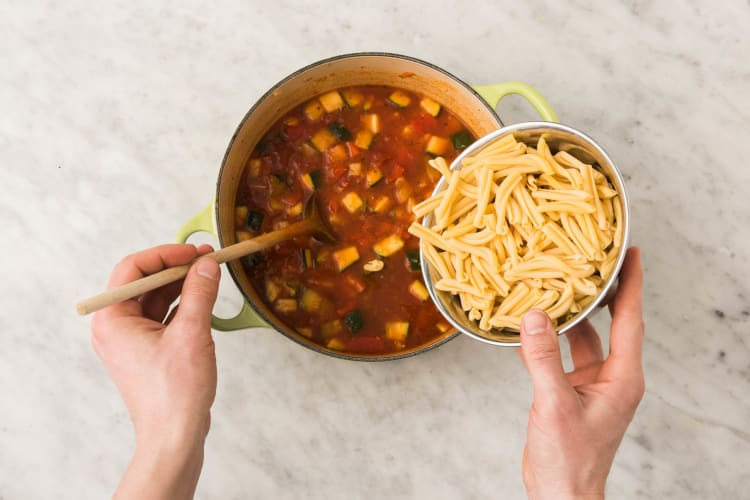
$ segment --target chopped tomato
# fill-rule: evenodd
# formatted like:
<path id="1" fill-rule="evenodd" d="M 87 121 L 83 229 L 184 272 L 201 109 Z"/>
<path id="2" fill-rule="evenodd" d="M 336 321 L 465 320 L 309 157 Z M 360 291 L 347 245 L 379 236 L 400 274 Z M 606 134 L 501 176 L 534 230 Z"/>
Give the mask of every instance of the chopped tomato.
<path id="1" fill-rule="evenodd" d="M 387 182 L 391 183 L 398 179 L 398 178 L 402 177 L 405 171 L 404 167 L 400 163 L 395 163 L 391 168 L 390 172 L 387 177 Z"/>
<path id="2" fill-rule="evenodd" d="M 296 142 L 300 140 L 305 134 L 305 127 L 298 125 L 286 125 L 283 130 L 285 135 L 290 142 Z"/>
<path id="3" fill-rule="evenodd" d="M 428 114 L 424 113 L 422 115 L 415 119 L 411 122 L 411 126 L 417 130 L 424 132 L 433 132 L 438 126 L 438 120 L 434 117 Z"/>

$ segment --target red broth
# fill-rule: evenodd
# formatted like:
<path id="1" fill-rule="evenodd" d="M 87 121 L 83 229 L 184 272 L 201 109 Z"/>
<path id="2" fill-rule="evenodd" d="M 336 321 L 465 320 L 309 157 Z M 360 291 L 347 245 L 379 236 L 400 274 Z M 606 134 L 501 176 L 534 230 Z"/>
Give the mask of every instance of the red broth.
<path id="1" fill-rule="evenodd" d="M 310 237 L 299 237 L 243 259 L 243 267 L 259 295 L 282 322 L 319 344 L 333 350 L 356 354 L 390 354 L 423 345 L 450 329 L 430 300 L 419 270 L 418 240 L 406 231 L 413 219 L 410 207 L 430 196 L 440 175 L 426 164 L 432 156 L 441 155 L 449 162 L 475 139 L 456 117 L 437 103 L 414 93 L 389 87 L 361 86 L 339 89 L 320 96 L 292 110 L 270 128 L 251 154 L 238 190 L 235 222 L 238 241 L 281 227 L 302 218 L 303 208 L 315 190 L 323 213 L 337 236 L 336 244 L 322 243 Z"/>

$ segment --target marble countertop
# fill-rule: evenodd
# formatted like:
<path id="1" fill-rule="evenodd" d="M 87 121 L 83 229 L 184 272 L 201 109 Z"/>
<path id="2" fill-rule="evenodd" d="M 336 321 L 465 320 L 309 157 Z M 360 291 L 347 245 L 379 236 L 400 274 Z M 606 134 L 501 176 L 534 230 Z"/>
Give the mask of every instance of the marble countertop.
<path id="1" fill-rule="evenodd" d="M 671 2 L 473 2 L 456 9 L 451 2 L 367 2 L 360 8 L 333 1 L 217 3 L 181 2 L 43 2 L 7 3 L 0 24 L 0 216 L 4 224 L 0 332 L 0 499 L 108 497 L 130 458 L 133 440 L 129 419 L 115 388 L 90 347 L 89 319 L 76 316 L 73 303 L 102 289 L 112 266 L 125 254 L 172 239 L 176 229 L 211 199 L 221 158 L 239 119 L 265 90 L 295 69 L 331 55 L 366 50 L 397 52 L 428 60 L 475 84 L 519 79 L 535 85 L 552 103 L 563 122 L 588 132 L 607 149 L 625 174 L 632 201 L 633 243 L 642 246 L 646 271 L 645 309 L 647 332 L 644 354 L 647 393 L 617 455 L 608 485 L 609 498 L 714 499 L 746 497 L 750 488 L 750 295 L 748 265 L 750 254 L 750 174 L 744 149 L 750 128 L 749 4 L 744 0 L 686 2 L 678 8 Z M 531 393 L 530 382 L 515 352 L 460 337 L 426 354 L 395 362 L 368 364 L 341 361 L 312 352 L 269 330 L 216 333 L 219 384 L 198 498 L 361 499 L 471 499 L 524 497 L 519 466 Z M 520 99 L 508 98 L 497 110 L 507 124 L 534 118 L 534 111 Z M 239 308 L 239 294 L 225 278 L 216 312 L 228 315 Z M 604 312 L 595 319 L 600 329 L 608 328 Z"/>

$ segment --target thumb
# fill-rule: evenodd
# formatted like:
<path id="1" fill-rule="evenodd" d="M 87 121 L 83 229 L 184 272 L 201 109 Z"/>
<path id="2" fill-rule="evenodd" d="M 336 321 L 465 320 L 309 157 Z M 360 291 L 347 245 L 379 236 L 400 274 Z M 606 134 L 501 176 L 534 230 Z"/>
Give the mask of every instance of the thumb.
<path id="1" fill-rule="evenodd" d="M 196 332 L 210 331 L 211 325 L 211 313 L 217 296 L 220 274 L 219 265 L 212 258 L 201 258 L 190 268 L 183 284 L 179 305 L 174 320 L 183 326 L 186 330 Z"/>
<path id="2" fill-rule="evenodd" d="M 531 310 L 523 316 L 521 324 L 521 349 L 523 361 L 530 374 L 533 383 L 535 404 L 558 401 L 561 395 L 572 390 L 565 376 L 561 359 L 561 355 L 556 332 L 552 323 L 547 314 L 539 310 Z"/>

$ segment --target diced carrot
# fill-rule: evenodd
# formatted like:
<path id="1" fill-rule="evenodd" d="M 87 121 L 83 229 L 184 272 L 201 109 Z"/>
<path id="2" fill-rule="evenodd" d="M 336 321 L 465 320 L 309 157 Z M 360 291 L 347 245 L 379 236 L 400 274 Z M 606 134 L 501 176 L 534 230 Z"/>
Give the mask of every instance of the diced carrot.
<path id="1" fill-rule="evenodd" d="M 348 152 L 348 154 L 350 158 L 354 158 L 360 154 L 361 152 L 360 148 L 353 142 L 352 141 L 348 141 L 347 140 L 346 145 Z"/>

